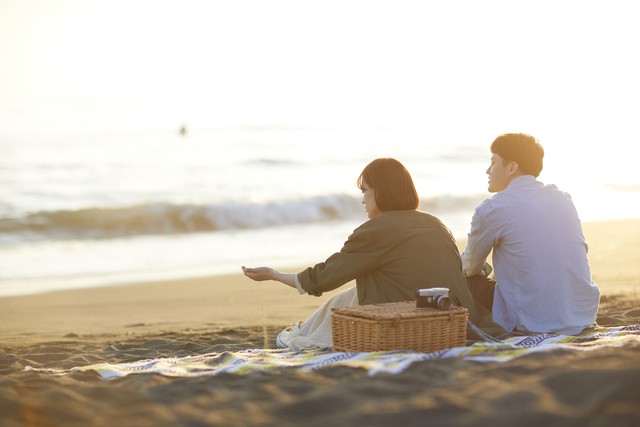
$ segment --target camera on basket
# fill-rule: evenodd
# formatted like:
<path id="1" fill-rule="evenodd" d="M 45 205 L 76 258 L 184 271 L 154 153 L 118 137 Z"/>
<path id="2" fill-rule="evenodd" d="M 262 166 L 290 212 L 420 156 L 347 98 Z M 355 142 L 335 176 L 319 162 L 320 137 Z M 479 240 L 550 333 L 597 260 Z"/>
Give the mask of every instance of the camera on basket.
<path id="1" fill-rule="evenodd" d="M 432 288 L 420 289 L 416 291 L 416 307 L 423 308 L 437 308 L 443 310 L 449 309 L 451 305 L 451 300 L 449 295 L 450 291 L 448 288 L 439 288 Z"/>

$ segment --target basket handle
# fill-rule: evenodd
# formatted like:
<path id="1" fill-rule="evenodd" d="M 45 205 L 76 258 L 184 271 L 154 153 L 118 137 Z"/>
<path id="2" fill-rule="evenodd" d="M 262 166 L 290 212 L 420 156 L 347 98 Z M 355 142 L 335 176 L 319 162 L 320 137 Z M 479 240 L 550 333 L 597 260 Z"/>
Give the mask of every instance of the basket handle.
<path id="1" fill-rule="evenodd" d="M 391 327 L 396 328 L 400 326 L 400 321 L 401 323 L 402 317 L 398 314 L 397 313 L 394 317 Z"/>

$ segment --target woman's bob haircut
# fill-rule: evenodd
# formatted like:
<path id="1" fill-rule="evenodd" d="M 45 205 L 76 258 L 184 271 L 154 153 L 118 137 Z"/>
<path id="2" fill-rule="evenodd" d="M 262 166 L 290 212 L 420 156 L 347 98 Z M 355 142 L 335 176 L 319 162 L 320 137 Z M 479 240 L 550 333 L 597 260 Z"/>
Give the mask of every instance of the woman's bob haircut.
<path id="1" fill-rule="evenodd" d="M 379 210 L 383 212 L 387 211 L 402 210 L 416 210 L 419 205 L 419 198 L 412 179 L 407 169 L 398 160 L 391 158 L 379 158 L 374 160 L 366 166 L 360 175 L 357 181 L 358 188 L 362 189 L 364 183 L 373 189 L 376 203 Z"/>

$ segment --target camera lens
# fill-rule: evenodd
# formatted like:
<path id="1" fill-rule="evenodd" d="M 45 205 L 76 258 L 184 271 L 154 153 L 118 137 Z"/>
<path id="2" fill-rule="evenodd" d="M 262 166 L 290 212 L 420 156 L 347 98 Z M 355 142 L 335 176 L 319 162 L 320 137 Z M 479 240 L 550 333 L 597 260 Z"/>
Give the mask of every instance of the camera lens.
<path id="1" fill-rule="evenodd" d="M 451 301 L 449 297 L 443 296 L 439 296 L 438 298 L 437 296 L 436 306 L 440 309 L 444 310 L 448 309 L 451 305 Z"/>

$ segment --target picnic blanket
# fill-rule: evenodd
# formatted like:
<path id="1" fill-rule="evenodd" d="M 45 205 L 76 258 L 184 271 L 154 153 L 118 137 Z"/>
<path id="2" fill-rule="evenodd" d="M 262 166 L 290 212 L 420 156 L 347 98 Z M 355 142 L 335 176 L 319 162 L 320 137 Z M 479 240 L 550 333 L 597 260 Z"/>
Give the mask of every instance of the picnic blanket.
<path id="1" fill-rule="evenodd" d="M 150 359 L 118 364 L 101 363 L 61 370 L 26 367 L 25 370 L 29 370 L 63 375 L 75 372 L 95 371 L 104 379 L 118 378 L 133 374 L 150 373 L 173 377 L 192 377 L 216 375 L 225 373 L 238 375 L 296 369 L 303 371 L 311 371 L 332 366 L 341 366 L 368 370 L 369 375 L 384 373 L 393 374 L 400 373 L 413 363 L 421 361 L 458 357 L 479 362 L 504 362 L 535 353 L 554 350 L 585 351 L 614 346 L 640 345 L 640 325 L 619 327 L 593 327 L 587 329 L 578 335 L 570 336 L 551 333 L 521 336 L 512 336 L 497 343 L 479 342 L 466 346 L 447 349 L 429 353 L 409 351 L 353 352 L 335 352 L 330 349 L 315 349 L 297 352 L 286 349 L 250 349 L 238 352 L 222 352 L 176 358 Z"/>

